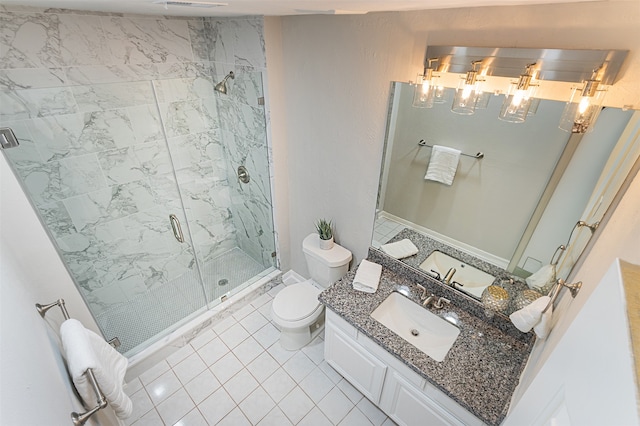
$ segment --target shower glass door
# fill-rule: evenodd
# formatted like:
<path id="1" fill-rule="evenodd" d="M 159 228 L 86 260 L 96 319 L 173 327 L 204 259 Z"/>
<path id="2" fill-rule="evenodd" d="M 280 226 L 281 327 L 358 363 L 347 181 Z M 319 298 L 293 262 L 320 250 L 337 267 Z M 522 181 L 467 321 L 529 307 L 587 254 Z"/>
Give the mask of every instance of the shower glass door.
<path id="1" fill-rule="evenodd" d="M 213 78 L 206 72 L 183 78 L 132 81 L 22 90 L 16 97 L 4 97 L 5 110 L 17 112 L 2 115 L 2 126 L 12 127 L 21 145 L 4 151 L 106 339 L 118 337 L 122 344 L 119 351 L 131 356 L 220 301 L 222 296 L 232 294 L 274 270 L 274 239 L 264 113 L 257 99 L 262 96 L 260 73 L 238 73 L 235 96 L 224 96 L 213 91 Z M 241 164 L 249 170 L 249 184 L 240 183 L 235 172 Z M 39 100 L 36 110 L 25 112 L 21 106 L 23 98 Z M 256 105 L 245 101 L 248 92 Z"/>

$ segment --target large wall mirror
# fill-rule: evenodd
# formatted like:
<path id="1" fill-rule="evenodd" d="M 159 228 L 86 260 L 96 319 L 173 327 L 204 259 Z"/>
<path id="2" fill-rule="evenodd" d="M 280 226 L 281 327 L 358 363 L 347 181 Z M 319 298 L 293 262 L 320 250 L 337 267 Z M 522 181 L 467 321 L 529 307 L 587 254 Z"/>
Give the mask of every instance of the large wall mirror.
<path id="1" fill-rule="evenodd" d="M 566 278 L 593 231 L 587 226 L 576 226 L 579 220 L 594 227 L 604 214 L 639 154 L 640 112 L 604 107 L 592 132 L 584 134 L 571 134 L 557 128 L 565 103 L 542 99 L 534 114 L 529 115 L 524 123 L 509 123 L 497 119 L 505 95 L 492 96 L 486 109 L 477 110 L 473 115 L 463 116 L 451 112 L 452 89 L 448 89 L 448 101 L 426 108 L 412 107 L 414 86 L 407 83 L 393 83 L 386 143 L 381 175 L 377 217 L 372 242 L 373 248 L 397 239 L 398 231 L 408 228 L 523 279 L 550 263 L 560 244 L 568 247 L 559 253 L 558 278 Z M 452 185 L 424 179 L 434 145 L 451 147 L 462 151 Z M 484 158 L 475 158 L 480 151 Z"/>

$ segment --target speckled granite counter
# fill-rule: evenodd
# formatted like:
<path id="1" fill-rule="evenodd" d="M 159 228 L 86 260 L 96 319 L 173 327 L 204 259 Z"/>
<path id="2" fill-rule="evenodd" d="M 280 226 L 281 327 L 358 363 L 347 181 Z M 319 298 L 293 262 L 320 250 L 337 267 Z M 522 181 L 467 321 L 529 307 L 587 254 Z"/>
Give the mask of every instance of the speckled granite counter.
<path id="1" fill-rule="evenodd" d="M 444 286 L 438 282 L 415 272 L 401 263 L 375 250 L 370 250 L 369 259 L 383 265 L 383 273 L 377 293 L 369 294 L 353 290 L 352 283 L 356 271 L 351 272 L 320 294 L 319 300 L 329 308 L 452 398 L 487 424 L 498 425 L 505 417 L 511 397 L 532 347 L 533 339 L 532 333 L 522 334 L 501 317 L 486 321 L 470 312 L 482 312 L 481 305 L 467 296 Z M 461 331 L 459 336 L 442 362 L 437 362 L 370 317 L 371 312 L 390 294 L 401 286 L 410 289 L 409 297 L 418 302 L 420 293 L 416 286 L 419 282 L 431 292 L 451 299 L 452 303 L 441 310 L 430 310 L 439 316 L 452 315 L 458 319 L 458 325 Z"/>

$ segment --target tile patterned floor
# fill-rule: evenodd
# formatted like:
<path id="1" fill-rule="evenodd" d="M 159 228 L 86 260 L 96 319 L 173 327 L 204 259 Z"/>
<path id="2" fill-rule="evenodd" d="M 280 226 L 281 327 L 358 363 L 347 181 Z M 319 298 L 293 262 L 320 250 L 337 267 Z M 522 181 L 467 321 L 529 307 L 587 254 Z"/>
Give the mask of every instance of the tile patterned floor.
<path id="1" fill-rule="evenodd" d="M 128 383 L 126 390 L 134 403 L 134 414 L 126 421 L 127 425 L 176 425 L 183 426 L 206 425 L 266 425 L 283 426 L 292 425 L 389 426 L 394 424 L 389 418 L 329 366 L 323 359 L 324 341 L 322 334 L 300 351 L 287 351 L 282 349 L 278 340 L 279 332 L 270 320 L 270 309 L 273 298 L 285 285 L 280 284 L 200 334 L 188 344 Z"/>
<path id="2" fill-rule="evenodd" d="M 406 226 L 386 217 L 381 216 L 376 218 L 374 226 L 374 233 L 373 237 L 372 246 L 377 248 L 381 245 L 387 242 L 398 233 L 402 230 L 408 226 Z"/>

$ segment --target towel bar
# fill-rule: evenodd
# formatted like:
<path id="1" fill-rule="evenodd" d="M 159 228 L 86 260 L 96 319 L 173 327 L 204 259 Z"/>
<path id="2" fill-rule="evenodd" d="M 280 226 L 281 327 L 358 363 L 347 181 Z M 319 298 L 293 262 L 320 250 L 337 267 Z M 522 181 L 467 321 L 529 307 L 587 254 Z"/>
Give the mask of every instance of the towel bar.
<path id="1" fill-rule="evenodd" d="M 474 155 L 462 153 L 460 153 L 460 155 L 469 157 L 477 159 L 481 159 L 485 157 L 483 152 L 479 152 Z M 418 146 L 422 147 L 426 147 L 433 148 L 433 146 L 432 145 L 428 145 L 424 139 L 422 139 L 418 142 Z"/>
<path id="2" fill-rule="evenodd" d="M 97 399 L 97 405 L 93 408 L 83 413 L 71 412 L 71 418 L 74 426 L 81 426 L 97 411 L 106 407 L 107 406 L 107 402 L 106 398 L 98 386 L 97 381 L 91 368 L 88 368 L 85 373 L 88 377 Z M 36 304 L 36 308 L 42 317 L 44 318 L 47 311 L 55 306 L 59 306 L 61 310 L 65 320 L 71 319 L 70 318 L 63 299 L 58 299 L 57 301 L 46 305 Z"/>
<path id="3" fill-rule="evenodd" d="M 542 313 L 544 313 L 553 305 L 557 298 L 559 294 L 562 287 L 567 287 L 570 291 L 572 297 L 575 298 L 580 290 L 582 286 L 582 281 L 572 284 L 568 284 L 562 279 L 558 279 L 556 283 L 550 293 L 551 295 L 550 300 L 546 307 L 543 309 Z"/>

